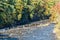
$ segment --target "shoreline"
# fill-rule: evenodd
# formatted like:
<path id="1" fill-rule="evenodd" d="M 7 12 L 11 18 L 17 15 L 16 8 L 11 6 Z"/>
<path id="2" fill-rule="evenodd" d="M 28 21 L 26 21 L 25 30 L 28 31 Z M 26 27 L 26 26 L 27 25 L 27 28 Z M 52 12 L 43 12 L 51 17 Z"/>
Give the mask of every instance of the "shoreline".
<path id="1" fill-rule="evenodd" d="M 10 31 L 15 31 L 19 29 L 20 30 L 21 29 L 25 29 L 34 28 L 38 27 L 47 26 L 51 23 L 49 20 L 43 20 L 41 21 L 33 22 L 29 24 L 18 26 L 16 28 L 12 28 L 7 30 L 4 29 L 0 30 L 0 33 L 10 33 L 8 34 L 13 33 Z"/>

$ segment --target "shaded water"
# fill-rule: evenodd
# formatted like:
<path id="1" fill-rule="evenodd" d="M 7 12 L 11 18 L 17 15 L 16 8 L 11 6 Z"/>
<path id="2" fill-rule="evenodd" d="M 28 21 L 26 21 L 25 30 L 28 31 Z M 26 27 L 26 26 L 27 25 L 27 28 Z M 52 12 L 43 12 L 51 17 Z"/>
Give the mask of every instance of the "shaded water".
<path id="1" fill-rule="evenodd" d="M 20 40 L 17 38 L 0 38 L 0 40 Z"/>

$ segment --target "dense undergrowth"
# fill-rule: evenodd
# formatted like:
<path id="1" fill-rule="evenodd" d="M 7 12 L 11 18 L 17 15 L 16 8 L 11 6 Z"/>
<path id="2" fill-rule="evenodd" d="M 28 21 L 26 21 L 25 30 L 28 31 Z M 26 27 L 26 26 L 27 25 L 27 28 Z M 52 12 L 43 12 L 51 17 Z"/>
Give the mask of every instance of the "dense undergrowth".
<path id="1" fill-rule="evenodd" d="M 28 23 L 35 21 L 47 19 L 49 19 L 49 18 L 51 15 L 50 11 L 51 7 L 55 4 L 55 1 L 53 0 L 0 0 L 0 28 L 4 27 L 15 26 Z"/>

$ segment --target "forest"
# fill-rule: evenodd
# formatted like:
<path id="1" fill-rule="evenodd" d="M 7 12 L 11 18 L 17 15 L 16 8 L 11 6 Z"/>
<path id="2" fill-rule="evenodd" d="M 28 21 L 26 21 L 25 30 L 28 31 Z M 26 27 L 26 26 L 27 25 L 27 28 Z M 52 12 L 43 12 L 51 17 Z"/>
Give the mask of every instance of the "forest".
<path id="1" fill-rule="evenodd" d="M 0 0 L 0 28 L 4 27 L 8 27 L 13 26 L 21 25 L 29 23 L 36 21 L 45 20 L 45 19 L 49 19 L 51 15 L 51 6 L 52 8 L 53 4 L 54 6 L 57 1 L 53 0 Z M 53 13 L 53 15 L 54 15 L 54 14 Z"/>

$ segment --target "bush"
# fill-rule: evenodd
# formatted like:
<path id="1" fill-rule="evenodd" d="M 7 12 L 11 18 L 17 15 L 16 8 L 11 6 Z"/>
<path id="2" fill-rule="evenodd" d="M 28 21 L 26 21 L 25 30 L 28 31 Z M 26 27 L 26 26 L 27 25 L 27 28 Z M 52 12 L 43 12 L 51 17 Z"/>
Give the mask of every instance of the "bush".
<path id="1" fill-rule="evenodd" d="M 22 24 L 28 23 L 32 21 L 43 20 L 44 19 L 48 19 L 50 16 L 50 9 L 52 5 L 53 7 L 54 3 L 53 1 L 49 1 L 39 0 L 0 0 L 0 27 L 2 27 L 6 25 L 12 25 L 13 26 L 19 24 L 19 25 Z"/>

